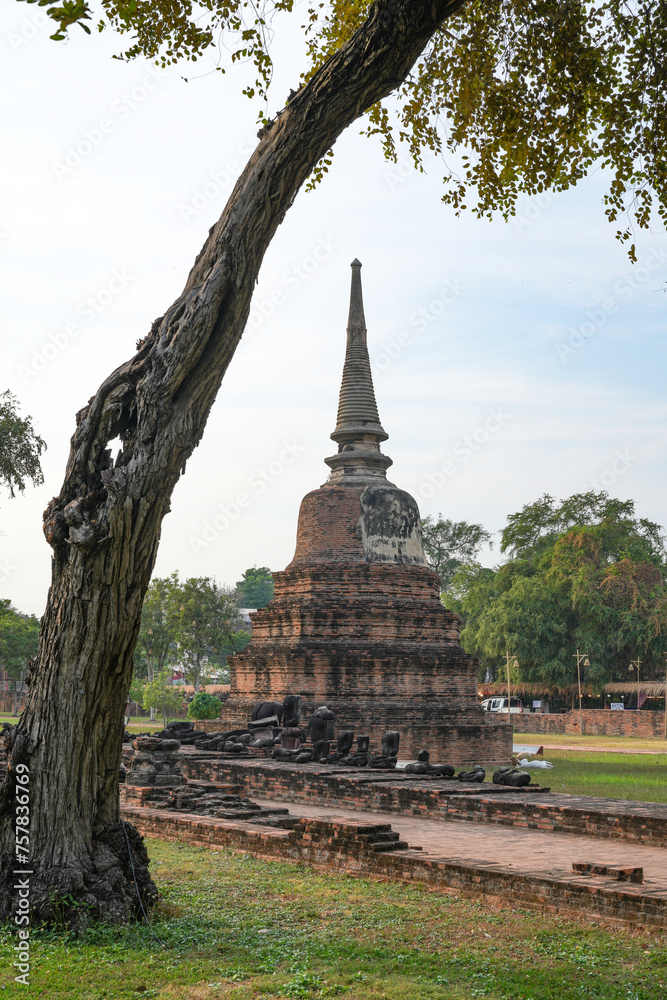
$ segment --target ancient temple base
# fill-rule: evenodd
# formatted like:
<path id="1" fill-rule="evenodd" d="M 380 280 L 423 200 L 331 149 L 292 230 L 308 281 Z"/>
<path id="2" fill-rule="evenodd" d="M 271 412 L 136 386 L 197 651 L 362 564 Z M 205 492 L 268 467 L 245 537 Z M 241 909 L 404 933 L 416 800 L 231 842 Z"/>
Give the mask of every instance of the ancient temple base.
<path id="1" fill-rule="evenodd" d="M 397 730 L 400 734 L 399 760 L 414 760 L 422 749 L 429 749 L 432 763 L 449 763 L 455 766 L 473 764 L 497 766 L 510 763 L 512 754 L 512 727 L 492 719 L 488 721 L 484 718 L 481 724 L 459 725 L 445 724 L 420 720 L 410 724 L 405 723 L 405 714 L 396 709 L 393 719 L 391 711 L 387 711 L 381 723 L 369 723 L 366 714 L 357 706 L 351 710 L 349 702 L 344 705 L 336 705 L 336 699 L 328 699 L 327 703 L 337 714 L 336 724 L 338 733 L 341 729 L 353 729 L 356 735 L 369 735 L 371 739 L 371 751 L 379 751 L 383 734 L 389 729 Z M 251 706 L 237 704 L 223 705 L 221 729 L 246 728 Z"/>

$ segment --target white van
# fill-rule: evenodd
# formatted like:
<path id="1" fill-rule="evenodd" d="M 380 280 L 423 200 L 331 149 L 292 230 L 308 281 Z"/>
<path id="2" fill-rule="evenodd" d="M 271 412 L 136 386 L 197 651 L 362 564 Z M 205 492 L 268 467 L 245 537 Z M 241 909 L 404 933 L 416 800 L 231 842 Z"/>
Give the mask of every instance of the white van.
<path id="1" fill-rule="evenodd" d="M 494 712 L 508 712 L 507 701 L 507 697 L 493 697 L 482 700 L 482 707 L 485 711 Z M 516 714 L 524 712 L 523 704 L 520 698 L 511 697 L 510 714 Z"/>

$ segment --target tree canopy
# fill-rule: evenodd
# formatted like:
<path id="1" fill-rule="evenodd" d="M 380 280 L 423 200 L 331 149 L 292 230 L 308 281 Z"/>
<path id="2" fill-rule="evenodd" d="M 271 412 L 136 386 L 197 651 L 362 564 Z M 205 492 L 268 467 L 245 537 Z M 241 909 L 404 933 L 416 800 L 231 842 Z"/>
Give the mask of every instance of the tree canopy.
<path id="1" fill-rule="evenodd" d="M 24 492 L 27 479 L 40 486 L 43 479 L 39 458 L 46 445 L 43 439 L 35 433 L 30 417 L 21 418 L 18 414 L 18 400 L 8 390 L 0 394 L 0 484 L 8 489 L 11 497 L 15 497 L 15 491 Z"/>
<path id="2" fill-rule="evenodd" d="M 396 159 L 397 143 L 406 143 L 415 166 L 422 170 L 427 157 L 437 155 L 445 166 L 443 199 L 458 212 L 469 206 L 477 216 L 513 215 L 518 195 L 568 189 L 594 169 L 605 168 L 610 181 L 604 210 L 635 260 L 634 228 L 649 228 L 654 218 L 667 221 L 667 116 L 663 107 L 667 57 L 667 4 L 658 0 L 461 0 L 436 32 L 414 68 L 389 102 L 375 102 L 368 110 L 366 133 L 379 136 L 386 156 Z M 204 0 L 135 0 L 131 3 L 77 0 L 48 8 L 56 29 L 51 38 L 63 40 L 71 26 L 113 31 L 130 42 L 117 56 L 126 60 L 144 56 L 163 65 L 197 58 L 223 38 L 232 63 L 251 60 L 256 68 L 255 81 L 244 92 L 263 101 L 259 116 L 264 119 L 272 76 L 271 42 L 279 17 L 298 14 L 293 0 Z M 333 0 L 329 3 L 310 3 L 305 16 L 309 65 L 302 79 L 306 81 L 360 29 L 374 4 L 357 0 Z M 314 170 L 313 180 L 320 179 L 330 163 L 330 151 Z M 378 0 L 376 8 L 392 7 L 390 0 Z"/>
<path id="3" fill-rule="evenodd" d="M 151 683 L 158 675 L 166 676 L 166 667 L 178 664 L 182 667 L 186 680 L 198 687 L 208 665 L 224 666 L 229 655 L 245 647 L 250 640 L 250 636 L 241 626 L 233 592 L 227 590 L 208 577 L 190 578 L 181 582 L 176 571 L 167 578 L 154 578 L 148 587 L 143 604 L 138 644 L 143 656 L 147 681 Z M 141 672 L 141 661 L 137 666 Z"/>
<path id="4" fill-rule="evenodd" d="M 265 606 L 272 599 L 274 592 L 274 583 L 272 574 L 268 567 L 251 567 L 244 572 L 242 578 L 236 585 L 236 595 L 238 607 L 259 609 Z"/>
<path id="5" fill-rule="evenodd" d="M 17 678 L 27 669 L 27 662 L 37 653 L 39 632 L 39 621 L 35 616 L 23 614 L 15 609 L 7 599 L 0 599 L 0 664 L 10 677 Z"/>
<path id="6" fill-rule="evenodd" d="M 469 523 L 465 521 L 456 522 L 445 518 L 439 512 L 437 521 L 429 516 L 422 519 L 422 530 L 424 550 L 429 564 L 441 579 L 441 591 L 447 590 L 457 570 L 463 565 L 475 560 L 483 544 L 491 542 L 491 535 L 482 525 Z"/>
<path id="7" fill-rule="evenodd" d="M 155 674 L 162 673 L 167 665 L 173 662 L 175 650 L 175 635 L 172 623 L 174 616 L 172 608 L 175 597 L 175 591 L 178 586 L 178 573 L 173 573 L 169 578 L 154 578 L 150 583 L 144 599 L 141 617 L 141 624 L 138 636 L 138 646 L 145 657 L 148 682 L 152 681 Z"/>
<path id="8" fill-rule="evenodd" d="M 216 655 L 223 646 L 234 645 L 234 634 L 240 630 L 240 621 L 233 594 L 220 586 L 209 577 L 187 579 L 181 584 L 176 576 L 169 604 L 169 626 L 176 642 L 176 654 L 187 681 L 198 691 L 204 668 L 210 657 Z"/>
<path id="9" fill-rule="evenodd" d="M 15 609 L 7 599 L 0 599 L 0 665 L 8 676 L 14 683 L 14 714 L 18 714 L 24 679 L 28 669 L 29 661 L 37 654 L 39 638 L 39 621 L 35 616 L 23 614 Z"/>
<path id="10" fill-rule="evenodd" d="M 635 517 L 633 501 L 617 501 L 600 492 L 575 495 L 559 503 L 547 495 L 510 516 L 502 537 L 501 549 L 512 553 L 508 561 L 493 570 L 469 563 L 458 571 L 443 599 L 447 606 L 461 612 L 466 622 L 461 635 L 465 648 L 479 657 L 484 667 L 496 668 L 506 650 L 519 657 L 522 680 L 567 685 L 576 679 L 573 651 L 579 646 L 591 659 L 586 678 L 596 689 L 609 680 L 627 680 L 630 660 L 640 655 L 645 663 L 646 677 L 663 668 L 662 651 L 667 630 L 667 566 L 660 525 Z"/>

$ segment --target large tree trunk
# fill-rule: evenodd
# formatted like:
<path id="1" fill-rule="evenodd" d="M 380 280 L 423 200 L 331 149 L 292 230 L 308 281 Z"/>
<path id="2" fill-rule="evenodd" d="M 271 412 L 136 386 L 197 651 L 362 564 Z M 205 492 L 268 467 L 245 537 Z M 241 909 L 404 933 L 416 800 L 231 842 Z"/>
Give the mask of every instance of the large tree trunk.
<path id="1" fill-rule="evenodd" d="M 0 793 L 0 916 L 11 916 L 14 857 L 14 795 L 17 764 L 29 765 L 31 808 L 31 904 L 33 919 L 52 919 L 54 901 L 76 926 L 92 915 L 121 922 L 139 911 L 119 814 L 118 778 L 123 722 L 142 605 L 156 556 L 162 520 L 169 510 L 171 493 L 202 433 L 211 407 L 244 328 L 263 255 L 302 183 L 347 125 L 400 84 L 441 22 L 463 5 L 463 0 L 378 0 L 363 27 L 326 63 L 266 130 L 193 267 L 181 296 L 141 341 L 134 357 L 111 374 L 79 414 L 62 490 L 45 511 L 45 534 L 53 550 L 52 580 L 36 663 L 31 673 L 27 707 L 11 739 L 10 769 Z M 156 895 L 138 835 L 129 827 L 136 878 L 147 903 Z M 106 444 L 120 435 L 123 448 L 113 464 Z"/>

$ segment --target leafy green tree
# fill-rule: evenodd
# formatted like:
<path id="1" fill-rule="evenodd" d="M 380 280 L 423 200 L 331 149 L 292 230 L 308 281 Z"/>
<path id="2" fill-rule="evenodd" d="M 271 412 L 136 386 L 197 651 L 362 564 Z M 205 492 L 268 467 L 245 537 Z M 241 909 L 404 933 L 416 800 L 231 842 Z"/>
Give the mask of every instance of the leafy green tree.
<path id="1" fill-rule="evenodd" d="M 219 698 L 206 692 L 200 692 L 193 697 L 188 707 L 188 717 L 194 719 L 202 720 L 215 719 L 220 716 L 221 706 L 221 702 Z"/>
<path id="2" fill-rule="evenodd" d="M 585 679 L 598 689 L 607 681 L 626 679 L 629 660 L 641 654 L 649 673 L 662 667 L 661 649 L 667 624 L 667 569 L 660 525 L 634 516 L 634 502 L 613 500 L 604 493 L 576 494 L 559 504 L 548 495 L 510 516 L 502 537 L 501 548 L 514 554 L 495 571 L 469 565 L 458 570 L 443 601 L 464 616 L 463 642 L 467 650 L 479 656 L 484 667 L 497 666 L 506 649 L 518 656 L 523 681 L 544 681 L 562 687 L 576 680 L 574 649 L 585 649 L 591 661 Z"/>
<path id="3" fill-rule="evenodd" d="M 46 447 L 44 440 L 35 433 L 30 417 L 22 418 L 18 415 L 18 400 L 8 390 L 0 394 L 0 484 L 9 490 L 10 496 L 14 498 L 16 489 L 23 494 L 28 478 L 36 486 L 44 482 L 39 459 L 42 452 Z"/>
<path id="4" fill-rule="evenodd" d="M 306 31 L 310 62 L 300 86 L 262 126 L 259 142 L 188 275 L 183 291 L 139 341 L 136 353 L 107 377 L 89 403 L 79 410 L 62 488 L 45 511 L 44 532 L 53 550 L 51 587 L 27 705 L 18 727 L 12 755 L 42 777 L 31 802 L 31 914 L 36 922 L 64 911 L 75 923 L 97 898 L 100 912 L 114 912 L 118 920 L 139 912 L 132 873 L 120 858 L 102 871 L 94 845 L 119 823 L 118 788 L 109 778 L 120 760 L 119 730 L 130 684 L 141 611 L 173 490 L 204 431 L 208 415 L 247 322 L 253 291 L 266 250 L 303 184 L 326 174 L 336 138 L 364 113 L 388 156 L 395 157 L 395 139 L 404 139 L 417 166 L 432 152 L 455 167 L 446 173 L 445 199 L 460 212 L 470 196 L 473 213 L 511 215 L 520 195 L 569 188 L 600 164 L 612 179 L 605 209 L 612 223 L 631 213 L 617 234 L 630 242 L 633 226 L 648 228 L 654 216 L 667 217 L 667 117 L 664 113 L 664 67 L 667 63 L 667 29 L 663 4 L 647 0 L 603 0 L 596 6 L 580 0 L 334 0 L 308 7 Z M 198 56 L 213 44 L 231 53 L 231 63 L 253 61 L 258 73 L 245 92 L 264 101 L 274 74 L 268 44 L 282 17 L 301 16 L 292 0 L 209 0 L 203 5 L 181 0 L 122 3 L 97 0 L 95 18 L 86 0 L 46 8 L 61 40 L 72 25 L 107 30 L 124 38 L 123 59 L 143 56 L 163 64 Z M 0 917 L 13 915 L 13 772 L 9 771 L 0 791 Z M 138 872 L 150 901 L 157 894 L 142 860 Z M 119 436 L 123 447 L 112 463 L 108 443 Z M 66 711 L 76 697 L 79 712 Z"/>
<path id="5" fill-rule="evenodd" d="M 171 670 L 156 675 L 154 679 L 143 686 L 143 707 L 147 710 L 153 710 L 163 716 L 163 724 L 166 729 L 168 719 L 183 708 L 184 703 L 182 689 L 178 686 L 174 686 L 171 682 Z"/>
<path id="6" fill-rule="evenodd" d="M 667 220 L 667 197 L 664 190 L 666 131 L 664 111 L 664 68 L 667 63 L 667 23 L 663 4 L 654 0 L 601 0 L 596 6 L 583 0 L 455 0 L 432 11 L 438 21 L 414 70 L 399 83 L 391 107 L 378 98 L 362 103 L 368 117 L 367 134 L 379 136 L 386 156 L 396 159 L 396 139 L 407 143 L 416 166 L 421 166 L 426 155 L 438 154 L 446 164 L 455 157 L 461 165 L 446 170 L 443 200 L 461 211 L 472 194 L 473 212 L 481 217 L 500 211 L 505 218 L 514 213 L 518 194 L 570 188 L 597 166 L 607 167 L 611 178 L 604 211 L 612 223 L 627 217 L 616 238 L 630 240 L 634 226 L 649 228 L 654 208 L 663 223 Z M 273 70 L 266 24 L 293 12 L 294 0 L 274 0 L 258 4 L 242 0 L 210 0 L 203 6 L 169 0 L 119 5 L 116 0 L 102 0 L 97 29 L 132 35 L 132 43 L 121 53 L 124 60 L 143 55 L 167 65 L 183 58 L 195 59 L 224 35 L 231 47 L 231 60 L 253 60 L 257 79 L 244 93 L 265 100 Z M 335 0 L 328 4 L 311 5 L 308 14 L 310 68 L 303 78 L 308 81 L 376 16 L 387 19 L 422 15 L 415 2 Z M 48 9 L 56 27 L 53 38 L 63 41 L 71 24 L 77 23 L 87 32 L 92 8 L 85 1 Z M 332 154 L 330 149 L 315 170 L 315 181 L 327 171 Z"/>
<path id="7" fill-rule="evenodd" d="M 186 679 L 198 693 L 204 670 L 210 657 L 216 655 L 225 644 L 233 645 L 234 634 L 239 631 L 240 620 L 233 593 L 221 587 L 209 577 L 191 578 L 180 584 L 176 578 L 170 597 L 169 626 L 175 638 L 178 657 Z"/>
<path id="8" fill-rule="evenodd" d="M 272 599 L 274 592 L 274 581 L 270 570 L 266 567 L 252 567 L 245 571 L 241 580 L 236 583 L 236 601 L 239 608 L 249 608 L 258 609 L 264 607 Z"/>
<path id="9" fill-rule="evenodd" d="M 141 622 L 138 638 L 138 645 L 144 654 L 148 682 L 152 681 L 155 673 L 162 673 L 167 665 L 174 663 L 175 643 L 172 608 L 175 598 L 175 593 L 179 586 L 177 573 L 173 573 L 169 578 L 153 578 L 146 592 L 142 609 Z"/>
<path id="10" fill-rule="evenodd" d="M 437 573 L 441 580 L 441 591 L 447 590 L 459 566 L 473 562 L 483 544 L 491 542 L 491 535 L 482 525 L 469 523 L 465 521 L 455 522 L 449 519 L 443 519 L 439 513 L 437 521 L 429 515 L 422 519 L 422 528 L 424 552 L 431 568 Z"/>
<path id="11" fill-rule="evenodd" d="M 22 614 L 12 607 L 9 600 L 4 599 L 0 601 L 0 663 L 7 675 L 14 683 L 14 699 L 13 714 L 18 715 L 21 696 L 29 660 L 37 653 L 39 636 L 39 621 L 35 616 Z"/>

